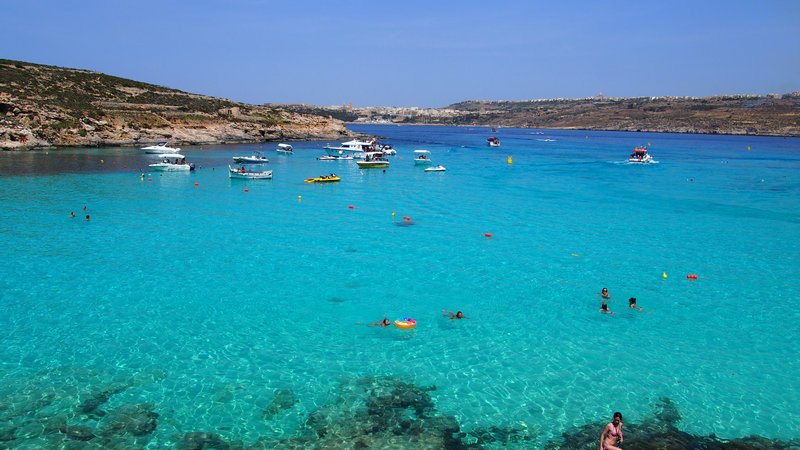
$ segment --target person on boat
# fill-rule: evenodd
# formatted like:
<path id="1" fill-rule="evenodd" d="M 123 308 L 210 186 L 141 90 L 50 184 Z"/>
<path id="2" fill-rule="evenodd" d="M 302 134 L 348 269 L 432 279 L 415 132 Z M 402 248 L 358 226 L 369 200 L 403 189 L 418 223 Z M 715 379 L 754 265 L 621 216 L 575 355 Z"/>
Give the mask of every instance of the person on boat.
<path id="1" fill-rule="evenodd" d="M 641 307 L 637 306 L 636 301 L 637 303 L 637 299 L 635 297 L 631 297 L 630 299 L 629 297 L 629 308 L 632 309 L 638 309 L 636 310 L 641 311 L 644 309 Z"/>
<path id="2" fill-rule="evenodd" d="M 380 321 L 369 324 L 367 325 L 370 326 L 379 326 L 383 328 L 387 328 L 391 323 L 389 319 L 385 316 L 384 317 L 381 321 Z"/>
<path id="3" fill-rule="evenodd" d="M 238 171 L 240 172 L 238 173 L 246 173 L 246 170 L 244 166 L 241 166 Z"/>
<path id="4" fill-rule="evenodd" d="M 601 312 L 605 314 L 614 314 L 613 312 L 608 309 L 608 306 L 606 301 L 604 300 L 601 305 L 599 312 Z"/>
<path id="5" fill-rule="evenodd" d="M 448 316 L 450 320 L 458 319 L 462 319 L 466 318 L 461 311 L 457 311 L 456 313 L 446 310 L 442 310 L 442 315 L 444 316 Z"/>
<path id="6" fill-rule="evenodd" d="M 610 293 L 609 295 L 608 289 L 604 287 L 604 289 L 603 287 L 600 293 L 599 293 L 602 298 L 607 300 L 611 298 Z"/>
<path id="7" fill-rule="evenodd" d="M 605 426 L 600 436 L 600 450 L 622 450 L 616 445 L 624 442 L 622 416 L 620 412 L 615 412 L 613 415 L 613 420 Z"/>

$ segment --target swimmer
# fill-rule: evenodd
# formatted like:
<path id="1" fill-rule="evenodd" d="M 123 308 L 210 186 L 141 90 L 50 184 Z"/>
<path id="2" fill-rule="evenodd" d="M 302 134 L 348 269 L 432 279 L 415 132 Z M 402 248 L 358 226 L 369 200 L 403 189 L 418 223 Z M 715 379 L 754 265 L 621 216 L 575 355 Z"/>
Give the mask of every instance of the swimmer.
<path id="1" fill-rule="evenodd" d="M 75 218 L 76 216 L 75 212 L 73 210 L 70 214 L 70 218 Z"/>
<path id="2" fill-rule="evenodd" d="M 604 287 L 599 294 L 604 299 L 610 299 L 611 297 L 609 293 L 607 288 Z"/>
<path id="3" fill-rule="evenodd" d="M 622 427 L 623 427 L 622 420 L 622 416 L 620 412 L 615 412 L 613 415 L 613 420 L 605 426 L 600 436 L 600 450 L 622 450 L 616 446 L 618 440 L 619 444 L 624 442 Z"/>
<path id="4" fill-rule="evenodd" d="M 614 312 L 610 311 L 608 308 L 607 302 L 605 301 L 603 301 L 600 308 L 599 312 L 601 312 L 607 314 L 614 314 Z"/>
<path id="5" fill-rule="evenodd" d="M 84 206 L 83 209 L 83 211 L 87 211 L 87 206 Z"/>
<path id="6" fill-rule="evenodd" d="M 85 221 L 90 221 L 90 215 L 87 214 L 85 217 Z"/>
<path id="7" fill-rule="evenodd" d="M 644 309 L 641 307 L 637 306 L 636 301 L 638 300 L 634 297 L 630 297 L 632 298 L 629 298 L 629 308 L 632 309 L 638 309 L 636 310 L 641 311 Z"/>
<path id="8" fill-rule="evenodd" d="M 462 319 L 466 318 L 460 310 L 455 313 L 446 310 L 442 310 L 442 315 L 444 316 L 448 316 L 451 320 L 458 319 Z"/>
<path id="9" fill-rule="evenodd" d="M 387 328 L 391 323 L 389 319 L 385 316 L 384 317 L 381 321 L 380 321 L 369 324 L 367 325 L 370 326 L 379 326 L 383 328 Z"/>

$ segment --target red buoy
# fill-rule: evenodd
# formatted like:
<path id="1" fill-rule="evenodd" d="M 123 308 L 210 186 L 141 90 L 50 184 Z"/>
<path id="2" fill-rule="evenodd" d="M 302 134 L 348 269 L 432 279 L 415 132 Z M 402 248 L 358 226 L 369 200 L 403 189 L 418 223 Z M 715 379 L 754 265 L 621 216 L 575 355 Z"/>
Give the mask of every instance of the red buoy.
<path id="1" fill-rule="evenodd" d="M 406 221 L 410 221 L 412 219 L 408 216 L 404 216 L 404 220 Z"/>
<path id="2" fill-rule="evenodd" d="M 199 186 L 199 182 L 195 182 L 194 185 L 195 186 Z"/>
<path id="3" fill-rule="evenodd" d="M 244 192 L 249 192 L 249 190 L 250 189 L 246 188 L 245 187 Z"/>
<path id="4" fill-rule="evenodd" d="M 484 236 L 490 238 L 492 237 L 492 234 L 490 233 L 484 233 Z"/>
<path id="5" fill-rule="evenodd" d="M 688 274 L 687 277 L 687 279 L 698 279 L 698 276 L 695 274 Z"/>
<path id="6" fill-rule="evenodd" d="M 353 205 L 349 205 L 348 208 L 350 209 L 354 209 L 354 206 Z"/>
<path id="7" fill-rule="evenodd" d="M 152 178 L 148 178 L 148 181 L 152 181 Z"/>

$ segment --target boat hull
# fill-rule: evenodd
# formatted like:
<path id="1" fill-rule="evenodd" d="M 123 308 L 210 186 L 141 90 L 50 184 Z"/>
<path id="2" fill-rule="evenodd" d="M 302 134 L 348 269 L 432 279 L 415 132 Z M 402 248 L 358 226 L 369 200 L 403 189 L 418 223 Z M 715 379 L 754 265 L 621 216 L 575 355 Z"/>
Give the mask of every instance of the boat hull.
<path id="1" fill-rule="evenodd" d="M 387 161 L 366 161 L 360 160 L 355 162 L 360 168 L 364 169 L 379 168 L 386 168 L 391 164 Z"/>
<path id="2" fill-rule="evenodd" d="M 149 164 L 150 169 L 154 171 L 165 172 L 187 172 L 192 170 L 195 168 L 189 164 L 182 164 L 160 163 L 155 164 Z"/>

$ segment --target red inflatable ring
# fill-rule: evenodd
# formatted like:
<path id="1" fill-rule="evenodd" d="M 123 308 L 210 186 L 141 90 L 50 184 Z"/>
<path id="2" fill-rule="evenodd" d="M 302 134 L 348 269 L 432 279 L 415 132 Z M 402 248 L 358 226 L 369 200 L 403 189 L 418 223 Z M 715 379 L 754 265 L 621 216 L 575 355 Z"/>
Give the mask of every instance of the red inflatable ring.
<path id="1" fill-rule="evenodd" d="M 698 276 L 695 274 L 688 274 L 687 277 L 687 279 L 698 279 Z"/>

